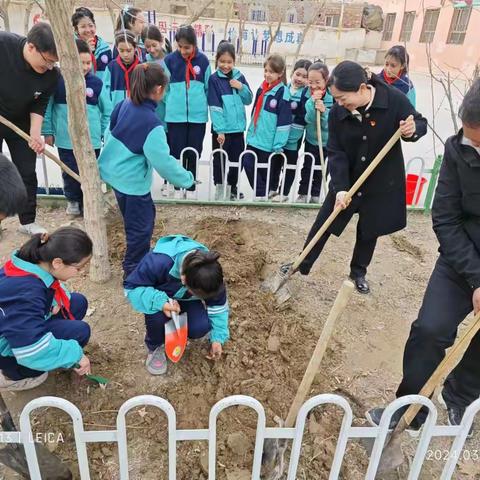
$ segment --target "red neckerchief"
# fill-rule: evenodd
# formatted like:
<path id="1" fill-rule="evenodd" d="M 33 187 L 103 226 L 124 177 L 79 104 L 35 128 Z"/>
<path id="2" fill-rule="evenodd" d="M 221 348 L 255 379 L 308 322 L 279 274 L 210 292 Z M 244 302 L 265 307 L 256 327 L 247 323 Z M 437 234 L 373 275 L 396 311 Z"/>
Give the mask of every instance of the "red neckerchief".
<path id="1" fill-rule="evenodd" d="M 326 89 L 318 89 L 318 92 L 319 90 L 322 94 L 322 98 L 321 96 L 322 100 L 325 96 L 326 94 Z M 314 92 L 311 88 L 310 91 L 312 97 Z M 317 91 L 316 89 L 315 91 Z"/>
<path id="2" fill-rule="evenodd" d="M 95 44 L 92 52 L 91 53 L 91 58 L 93 66 L 94 72 L 95 74 L 97 71 L 97 64 L 94 52 L 95 52 L 97 46 L 98 38 L 99 37 L 95 36 Z"/>
<path id="3" fill-rule="evenodd" d="M 254 126 L 256 127 L 258 119 L 259 118 L 263 103 L 263 100 L 267 92 L 271 90 L 275 87 L 280 83 L 281 83 L 281 79 L 276 81 L 270 85 L 265 81 L 262 83 L 261 88 L 262 90 L 259 96 L 255 105 L 253 123 L 254 121 Z"/>
<path id="4" fill-rule="evenodd" d="M 392 85 L 397 79 L 401 78 L 402 74 L 403 74 L 403 70 L 400 71 L 398 76 L 392 78 L 388 76 L 385 70 L 383 70 L 383 77 L 387 84 Z"/>
<path id="5" fill-rule="evenodd" d="M 60 308 L 62 314 L 65 319 L 69 318 L 70 320 L 74 319 L 70 309 L 70 300 L 59 281 L 55 280 L 49 288 L 54 289 L 54 298 L 57 304 Z M 4 267 L 4 271 L 7 276 L 12 277 L 17 277 L 32 276 L 38 278 L 38 276 L 30 272 L 25 271 L 14 265 L 12 261 L 10 260 L 5 263 Z"/>
<path id="6" fill-rule="evenodd" d="M 191 81 L 190 75 L 192 76 L 195 81 L 196 77 L 196 73 L 193 67 L 191 62 L 195 56 L 196 55 L 196 51 L 194 48 L 194 50 L 190 56 L 186 58 L 182 57 L 186 63 L 186 78 L 185 76 L 186 84 L 186 88 L 189 89 L 190 85 L 190 79 Z"/>
<path id="7" fill-rule="evenodd" d="M 116 61 L 124 73 L 124 76 L 126 87 L 127 98 L 130 98 L 130 80 L 129 75 L 133 70 L 140 62 L 139 63 L 139 59 L 136 55 L 132 64 L 127 68 L 123 63 L 120 57 L 121 56 L 117 56 Z"/>

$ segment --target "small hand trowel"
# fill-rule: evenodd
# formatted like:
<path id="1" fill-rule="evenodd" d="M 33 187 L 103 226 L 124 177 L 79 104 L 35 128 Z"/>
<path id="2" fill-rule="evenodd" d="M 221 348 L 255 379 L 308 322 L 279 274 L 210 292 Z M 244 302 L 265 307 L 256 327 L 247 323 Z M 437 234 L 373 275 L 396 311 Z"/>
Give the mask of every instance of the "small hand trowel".
<path id="1" fill-rule="evenodd" d="M 186 347 L 188 335 L 188 324 L 187 322 L 188 318 L 187 313 L 178 314 L 172 311 L 172 318 L 165 325 L 165 352 L 167 356 L 172 362 L 176 363 L 181 359 Z"/>

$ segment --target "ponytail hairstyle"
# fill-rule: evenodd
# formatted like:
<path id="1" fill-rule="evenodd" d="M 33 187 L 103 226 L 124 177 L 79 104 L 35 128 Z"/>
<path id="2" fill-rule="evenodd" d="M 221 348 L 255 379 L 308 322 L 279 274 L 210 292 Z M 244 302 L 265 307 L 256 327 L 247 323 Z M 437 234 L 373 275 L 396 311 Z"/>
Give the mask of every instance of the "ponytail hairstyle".
<path id="1" fill-rule="evenodd" d="M 142 32 L 141 37 L 143 44 L 148 39 L 157 41 L 161 43 L 165 42 L 164 41 L 164 37 L 158 27 L 152 24 L 150 24 L 144 28 Z"/>
<path id="2" fill-rule="evenodd" d="M 131 30 L 134 23 L 138 14 L 142 12 L 142 10 L 138 8 L 134 7 L 126 6 L 121 11 L 117 19 L 116 30 L 121 30 L 125 29 L 127 30 Z"/>
<path id="3" fill-rule="evenodd" d="M 329 80 L 329 70 L 326 64 L 323 63 L 319 61 L 316 61 L 310 65 L 308 69 L 308 72 L 313 71 L 319 71 L 327 84 Z"/>
<path id="4" fill-rule="evenodd" d="M 71 18 L 72 25 L 76 32 L 77 30 L 78 24 L 82 18 L 88 18 L 93 22 L 91 23 L 95 24 L 95 21 L 93 12 L 89 9 L 85 7 L 80 7 L 75 10 L 75 11 Z"/>
<path id="5" fill-rule="evenodd" d="M 362 84 L 372 84 L 376 83 L 376 76 L 372 75 L 370 79 L 366 70 L 359 64 L 355 62 L 346 60 L 339 63 L 334 69 L 328 81 L 328 87 L 335 86 L 339 91 L 350 92 L 357 92 L 360 88 Z"/>
<path id="6" fill-rule="evenodd" d="M 119 43 L 127 43 L 131 45 L 135 48 L 137 47 L 137 42 L 135 36 L 131 31 L 127 30 L 120 30 L 115 33 L 115 46 L 118 48 Z"/>
<path id="7" fill-rule="evenodd" d="M 297 70 L 302 68 L 306 70 L 308 73 L 309 68 L 311 67 L 312 63 L 310 60 L 306 59 L 300 59 L 298 60 L 297 60 L 293 67 L 292 74 Z"/>
<path id="8" fill-rule="evenodd" d="M 226 54 L 230 55 L 235 63 L 236 60 L 236 56 L 235 49 L 234 45 L 226 40 L 221 40 L 217 47 L 217 48 L 215 60 L 215 67 L 217 68 L 219 58 L 223 55 Z"/>
<path id="9" fill-rule="evenodd" d="M 197 46 L 197 39 L 194 28 L 190 25 L 181 25 L 177 31 L 175 36 L 175 40 L 177 43 L 181 40 L 184 40 L 187 44 L 192 45 L 196 48 Z"/>
<path id="10" fill-rule="evenodd" d="M 65 265 L 72 265 L 80 262 L 92 254 L 93 246 L 91 239 L 83 230 L 73 227 L 64 227 L 57 230 L 50 235 L 46 234 L 39 234 L 33 235 L 31 239 L 24 244 L 17 253 L 17 257 L 30 263 L 37 264 L 41 262 L 46 262 L 51 263 L 56 258 L 60 258 Z"/>
<path id="11" fill-rule="evenodd" d="M 459 117 L 464 125 L 471 128 L 480 128 L 480 79 L 476 79 L 473 83 L 465 95 L 461 104 L 459 111 Z"/>
<path id="12" fill-rule="evenodd" d="M 206 300 L 218 296 L 224 288 L 223 279 L 223 270 L 218 260 L 220 256 L 219 252 L 211 251 L 195 250 L 185 256 L 182 266 L 182 273 L 185 277 L 185 286 L 200 298 Z"/>
<path id="13" fill-rule="evenodd" d="M 409 69 L 409 56 L 404 46 L 400 45 L 395 45 L 390 48 L 385 55 L 385 59 L 390 56 L 394 58 L 402 65 L 402 68 L 407 74 Z"/>
<path id="14" fill-rule="evenodd" d="M 265 67 L 268 66 L 276 73 L 281 75 L 281 81 L 285 84 L 287 83 L 286 70 L 286 65 L 285 58 L 278 54 L 271 54 L 265 61 L 263 66 Z"/>
<path id="15" fill-rule="evenodd" d="M 138 105 L 142 103 L 147 99 L 154 89 L 155 87 L 160 86 L 164 89 L 168 86 L 168 78 L 163 69 L 158 63 L 145 63 L 136 66 L 133 71 L 131 77 L 131 94 L 130 98 L 133 104 Z"/>

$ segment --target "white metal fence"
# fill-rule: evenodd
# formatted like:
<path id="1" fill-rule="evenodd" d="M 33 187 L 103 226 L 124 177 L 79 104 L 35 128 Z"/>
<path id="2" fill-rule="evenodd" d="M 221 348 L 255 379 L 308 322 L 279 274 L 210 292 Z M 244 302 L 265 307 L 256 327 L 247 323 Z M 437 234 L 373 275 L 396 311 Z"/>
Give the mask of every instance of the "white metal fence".
<path id="1" fill-rule="evenodd" d="M 155 200 L 167 202 L 171 201 L 220 202 L 246 202 L 254 204 L 258 202 L 271 202 L 272 205 L 313 204 L 320 205 L 323 201 L 326 193 L 322 187 L 320 196 L 312 195 L 312 188 L 315 174 L 322 176 L 322 165 L 316 165 L 314 156 L 310 153 L 300 150 L 296 165 L 287 165 L 287 159 L 284 153 L 269 155 L 268 163 L 259 163 L 256 153 L 250 150 L 245 150 L 237 161 L 230 160 L 226 151 L 217 148 L 207 155 L 200 156 L 197 150 L 187 146 L 181 153 L 181 157 L 179 161 L 185 165 L 187 155 L 193 158 L 199 182 L 194 192 L 183 189 L 176 189 L 155 174 L 152 192 Z M 433 197 L 433 191 L 429 183 L 436 184 L 437 176 L 432 169 L 426 169 L 424 159 L 420 157 L 415 157 L 407 162 L 406 169 L 407 179 L 413 175 L 416 180 L 411 205 L 415 208 L 429 208 Z M 62 192 L 58 174 L 55 176 L 53 169 L 59 169 L 41 157 L 37 167 L 42 193 L 48 194 L 58 194 Z M 280 194 L 270 200 L 268 185 L 272 168 L 272 160 L 278 154 L 283 162 L 277 193 Z M 308 179 L 304 179 L 307 183 L 307 192 L 301 202 L 299 198 L 299 188 L 304 159 L 308 159 L 312 166 L 309 172 Z M 250 186 L 244 171 L 244 161 L 246 155 L 252 155 L 255 163 L 254 188 Z M 220 187 L 215 186 L 213 180 L 213 168 L 215 156 L 223 158 L 222 167 L 222 175 L 223 180 Z M 265 194 L 259 197 L 255 195 L 259 169 L 266 170 L 267 186 Z M 231 195 L 231 186 L 227 184 L 228 173 L 234 168 L 238 169 L 237 195 Z M 287 172 L 293 172 L 294 180 L 289 192 L 282 199 L 286 177 Z M 326 168 L 328 171 L 328 159 L 326 159 Z M 412 189 L 412 179 L 408 188 Z M 50 180 L 56 176 L 56 180 Z"/>
<path id="2" fill-rule="evenodd" d="M 208 441 L 208 480 L 216 480 L 216 433 L 217 418 L 222 411 L 233 406 L 244 406 L 253 409 L 257 415 L 257 426 L 251 479 L 259 480 L 263 447 L 265 439 L 286 439 L 292 441 L 287 480 L 295 480 L 300 458 L 307 417 L 310 411 L 319 406 L 337 406 L 344 412 L 329 476 L 330 480 L 338 479 L 348 441 L 354 439 L 369 438 L 374 439 L 374 445 L 370 457 L 365 479 L 374 480 L 388 432 L 388 427 L 391 417 L 398 408 L 413 403 L 420 403 L 430 411 L 421 433 L 415 455 L 410 465 L 408 480 L 415 480 L 419 477 L 432 437 L 449 437 L 454 439 L 444 465 L 440 480 L 452 479 L 457 463 L 462 457 L 465 442 L 475 416 L 480 410 L 480 398 L 467 408 L 461 426 L 437 426 L 437 411 L 432 401 L 427 398 L 416 395 L 405 396 L 394 401 L 386 408 L 379 427 L 352 427 L 353 413 L 348 402 L 342 397 L 332 394 L 320 394 L 306 401 L 298 413 L 295 428 L 267 428 L 265 411 L 261 403 L 252 397 L 237 395 L 225 398 L 216 403 L 210 411 L 208 429 L 177 429 L 176 413 L 172 405 L 165 399 L 151 395 L 137 396 L 127 401 L 120 407 L 117 417 L 115 430 L 97 431 L 85 431 L 81 411 L 69 401 L 55 397 L 41 397 L 33 400 L 26 405 L 20 415 L 20 432 L 0 432 L 0 443 L 20 443 L 24 445 L 31 478 L 35 480 L 41 479 L 33 438 L 30 415 L 37 408 L 51 407 L 61 409 L 71 417 L 73 425 L 75 443 L 81 480 L 91 479 L 87 449 L 87 443 L 103 442 L 115 443 L 118 449 L 119 467 L 119 480 L 129 480 L 129 465 L 126 414 L 136 407 L 151 406 L 156 407 L 164 413 L 167 419 L 168 431 L 168 480 L 176 480 L 177 443 L 187 441 Z"/>

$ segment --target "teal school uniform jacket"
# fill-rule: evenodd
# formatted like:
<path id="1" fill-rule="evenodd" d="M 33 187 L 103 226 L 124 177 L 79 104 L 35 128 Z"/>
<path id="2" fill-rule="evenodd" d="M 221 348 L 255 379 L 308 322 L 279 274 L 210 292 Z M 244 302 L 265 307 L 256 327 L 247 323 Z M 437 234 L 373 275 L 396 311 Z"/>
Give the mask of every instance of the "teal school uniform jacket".
<path id="1" fill-rule="evenodd" d="M 306 87 L 292 91 L 292 87 L 289 83 L 288 87 L 290 94 L 290 102 L 292 114 L 292 123 L 287 144 L 285 146 L 285 150 L 297 151 L 299 143 L 302 139 L 305 131 L 305 104 L 310 96 L 310 89 Z"/>
<path id="2" fill-rule="evenodd" d="M 167 125 L 165 120 L 166 108 L 165 99 L 162 99 L 162 101 L 158 103 L 157 107 L 156 112 L 160 119 L 166 131 L 167 131 Z M 158 60 L 154 58 L 148 53 L 146 55 L 146 62 L 149 63 L 156 63 L 160 65 L 167 74 L 168 75 L 165 65 L 164 59 L 162 59 Z"/>
<path id="3" fill-rule="evenodd" d="M 85 77 L 85 86 L 87 118 L 92 145 L 94 149 L 100 149 L 102 145 L 102 141 L 105 131 L 108 126 L 112 109 L 112 105 L 109 93 L 106 89 L 101 79 L 89 72 Z M 42 135 L 53 135 L 55 138 L 55 144 L 57 147 L 71 150 L 73 149 L 68 129 L 68 108 L 66 98 L 66 90 L 63 76 L 59 80 L 55 93 L 50 98 L 49 103 L 45 115 L 42 130 Z"/>
<path id="4" fill-rule="evenodd" d="M 313 145 L 318 145 L 317 127 L 316 118 L 317 112 L 313 98 L 309 98 L 305 104 L 306 116 L 305 114 L 306 128 L 306 141 Z M 328 118 L 329 112 L 333 104 L 333 98 L 328 89 L 323 97 L 323 101 L 326 108 L 325 112 L 321 114 L 321 132 L 322 146 L 326 146 L 328 139 Z"/>
<path id="5" fill-rule="evenodd" d="M 238 69 L 232 69 L 231 76 L 227 76 L 218 70 L 210 76 L 208 83 L 208 104 L 210 108 L 210 113 L 213 131 L 218 134 L 241 133 L 245 132 L 246 128 L 246 117 L 245 106 L 251 104 L 253 97 L 252 92 L 245 78 Z M 242 89 L 238 90 L 231 87 L 229 83 L 231 79 L 239 80 L 243 85 Z"/>

